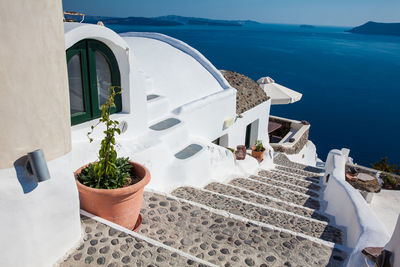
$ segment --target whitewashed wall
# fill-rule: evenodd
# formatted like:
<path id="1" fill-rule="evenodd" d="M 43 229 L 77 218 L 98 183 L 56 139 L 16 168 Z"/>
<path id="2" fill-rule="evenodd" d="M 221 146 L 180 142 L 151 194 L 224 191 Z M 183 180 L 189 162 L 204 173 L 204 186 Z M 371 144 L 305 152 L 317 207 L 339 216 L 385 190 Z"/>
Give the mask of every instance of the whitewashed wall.
<path id="1" fill-rule="evenodd" d="M 216 77 L 220 78 L 221 74 L 199 53 L 195 49 L 180 41 L 164 35 L 147 33 L 124 33 L 122 36 L 132 49 L 135 56 L 135 62 L 146 74 L 151 81 L 151 88 L 146 88 L 148 92 L 155 93 L 167 97 L 169 102 L 169 111 L 186 104 L 225 89 L 221 84 L 226 83 L 225 79 L 218 80 Z"/>
<path id="2" fill-rule="evenodd" d="M 345 166 L 348 154 L 346 150 L 331 150 L 327 157 L 326 164 L 326 171 L 324 179 L 326 186 L 324 194 L 324 199 L 327 203 L 326 212 L 334 216 L 337 224 L 347 228 L 346 234 L 345 245 L 353 249 L 347 260 L 347 266 L 365 266 L 364 257 L 361 252 L 363 248 L 370 246 L 378 247 L 383 246 L 388 242 L 389 236 L 384 226 L 369 207 L 364 199 L 358 191 L 345 181 Z M 328 182 L 325 181 L 328 175 Z"/>

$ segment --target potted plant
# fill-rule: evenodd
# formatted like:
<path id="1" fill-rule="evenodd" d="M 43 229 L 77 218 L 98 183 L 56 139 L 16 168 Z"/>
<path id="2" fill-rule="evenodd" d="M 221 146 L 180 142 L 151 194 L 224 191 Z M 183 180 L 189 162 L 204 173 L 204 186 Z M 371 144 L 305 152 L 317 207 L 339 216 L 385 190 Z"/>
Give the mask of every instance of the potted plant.
<path id="1" fill-rule="evenodd" d="M 382 174 L 380 175 L 383 181 L 383 187 L 386 189 L 396 189 L 398 185 L 398 183 L 397 179 L 393 176 L 389 174 Z"/>
<path id="2" fill-rule="evenodd" d="M 265 149 L 261 140 L 256 140 L 255 145 L 251 147 L 252 151 L 252 156 L 256 158 L 261 162 L 263 159 L 263 157 Z"/>
<path id="3" fill-rule="evenodd" d="M 129 229 L 137 229 L 141 222 L 140 211 L 143 198 L 143 192 L 144 186 L 148 184 L 150 180 L 150 174 L 147 168 L 126 158 L 118 158 L 115 148 L 115 135 L 120 134 L 119 123 L 118 121 L 110 119 L 110 111 L 112 107 L 115 107 L 114 100 L 115 95 L 122 92 L 116 92 L 116 87 L 110 87 L 110 95 L 105 104 L 101 106 L 102 113 L 98 123 L 94 126 L 91 126 L 91 131 L 87 134 L 91 143 L 94 139 L 89 136 L 93 133 L 94 128 L 101 123 L 105 123 L 104 135 L 98 155 L 98 160 L 83 166 L 74 173 L 80 197 L 80 204 L 82 209 Z"/>

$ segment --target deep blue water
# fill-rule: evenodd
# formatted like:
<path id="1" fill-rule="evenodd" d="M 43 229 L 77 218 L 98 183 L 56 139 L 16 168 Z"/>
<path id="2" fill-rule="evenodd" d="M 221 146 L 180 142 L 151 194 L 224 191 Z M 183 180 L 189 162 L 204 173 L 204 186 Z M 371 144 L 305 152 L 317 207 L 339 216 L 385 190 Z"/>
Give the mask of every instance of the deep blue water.
<path id="1" fill-rule="evenodd" d="M 201 52 L 219 69 L 232 70 L 242 73 L 256 80 L 263 76 L 270 76 L 278 83 L 303 93 L 303 98 L 297 103 L 286 105 L 271 105 L 271 114 L 300 120 L 306 120 L 311 123 L 310 138 L 316 145 L 319 157 L 324 161 L 330 149 L 346 147 L 351 149 L 351 155 L 358 164 L 368 165 L 387 155 L 390 162 L 400 164 L 399 124 L 400 110 L 398 103 L 400 96 L 400 37 L 360 35 L 345 33 L 346 28 L 332 27 L 301 28 L 295 25 L 266 25 L 239 27 L 211 27 L 191 26 L 169 27 L 118 26 L 113 25 L 109 27 L 119 32 L 134 31 L 150 31 L 163 33 L 184 41 Z"/>

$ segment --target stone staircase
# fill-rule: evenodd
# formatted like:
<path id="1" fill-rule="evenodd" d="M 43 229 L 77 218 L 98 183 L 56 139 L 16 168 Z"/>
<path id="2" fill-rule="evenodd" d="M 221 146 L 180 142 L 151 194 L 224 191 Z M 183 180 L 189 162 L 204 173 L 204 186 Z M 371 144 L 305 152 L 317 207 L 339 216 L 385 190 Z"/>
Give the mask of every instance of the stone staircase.
<path id="1" fill-rule="evenodd" d="M 346 248 L 343 244 L 343 231 L 333 223 L 335 219 L 323 212 L 324 203 L 322 199 L 323 187 L 321 181 L 324 170 L 291 162 L 283 154 L 274 158 L 275 170 L 261 170 L 257 175 L 235 178 L 226 183 L 213 182 L 202 188 L 198 188 L 186 186 L 177 188 L 169 195 L 155 192 L 145 192 L 142 210 L 143 222 L 136 236 L 121 236 L 123 232 L 113 235 L 109 234 L 115 230 L 84 217 L 83 224 L 92 230 L 86 232 L 83 244 L 79 247 L 63 262 L 62 266 L 90 265 L 89 261 L 95 263 L 103 262 L 110 266 L 134 265 L 139 266 L 170 266 L 216 266 L 342 266 L 346 258 Z M 101 238 L 107 238 L 108 253 L 101 253 Z M 96 237 L 97 227 L 102 234 Z M 106 231 L 101 227 L 107 227 Z"/>

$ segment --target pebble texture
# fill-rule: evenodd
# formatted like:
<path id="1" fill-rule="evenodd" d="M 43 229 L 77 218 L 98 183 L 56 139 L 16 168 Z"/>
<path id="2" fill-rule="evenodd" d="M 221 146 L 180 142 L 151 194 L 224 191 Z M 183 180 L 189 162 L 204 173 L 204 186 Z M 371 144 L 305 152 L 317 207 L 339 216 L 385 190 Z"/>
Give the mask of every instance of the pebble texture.
<path id="1" fill-rule="evenodd" d="M 175 200 L 161 195 L 145 192 L 142 208 L 143 223 L 139 233 L 185 252 L 219 266 L 342 266 L 343 262 L 346 257 L 345 253 L 337 249 L 333 249 L 311 241 L 307 239 L 265 227 L 258 226 L 219 215 L 193 205 Z"/>
<path id="2" fill-rule="evenodd" d="M 244 75 L 237 73 L 233 71 L 226 71 L 222 70 L 221 72 L 230 85 L 236 89 L 237 89 L 236 100 L 236 113 L 240 114 L 268 100 L 269 98 L 263 90 L 255 81 L 248 77 Z"/>
<path id="3" fill-rule="evenodd" d="M 296 174 L 300 176 L 317 179 L 320 179 L 320 175 L 312 172 L 307 171 L 300 169 L 285 166 L 279 165 L 275 165 L 276 169 L 285 171 L 286 172 L 293 174 Z"/>
<path id="4" fill-rule="evenodd" d="M 314 182 L 312 183 L 317 183 L 319 184 L 321 180 L 321 176 L 306 176 L 294 173 L 287 169 L 285 170 L 279 169 L 275 169 L 270 171 L 283 175 L 289 176 L 294 178 L 301 179 L 307 181 Z M 275 165 L 278 167 L 282 167 L 283 166 Z"/>
<path id="5" fill-rule="evenodd" d="M 171 251 L 161 247 L 155 246 L 143 240 L 133 237 L 87 217 L 81 215 L 81 219 L 84 235 L 81 242 L 65 260 L 59 264 L 60 267 L 93 266 L 105 266 L 109 267 L 126 266 L 205 266 Z"/>
<path id="6" fill-rule="evenodd" d="M 312 180 L 310 181 L 306 181 L 303 179 L 297 179 L 288 175 L 280 174 L 276 172 L 272 171 L 261 170 L 258 174 L 260 177 L 256 177 L 256 179 L 262 179 L 262 177 L 264 177 L 293 184 L 299 186 L 306 188 L 311 189 L 315 191 L 319 191 L 321 188 L 316 182 Z M 264 180 L 259 180 L 262 181 Z"/>
<path id="7" fill-rule="evenodd" d="M 181 198 L 202 204 L 213 208 L 227 211 L 233 214 L 239 215 L 249 219 L 265 223 L 289 230 L 307 235 L 336 243 L 342 243 L 342 235 L 341 230 L 321 222 L 311 221 L 288 214 L 268 209 L 266 209 L 249 204 L 227 197 L 189 187 L 180 187 L 172 192 L 173 195 Z"/>
<path id="8" fill-rule="evenodd" d="M 211 183 L 205 187 L 205 189 L 225 195 L 240 198 L 245 200 L 251 202 L 268 206 L 277 209 L 294 213 L 302 216 L 311 218 L 323 221 L 329 222 L 329 219 L 325 216 L 318 213 L 313 210 L 302 208 L 303 207 L 289 205 L 284 202 L 276 201 L 270 199 L 259 195 L 253 194 L 247 191 L 238 189 L 238 188 L 223 184 L 217 183 Z"/>
<path id="9" fill-rule="evenodd" d="M 257 182 L 253 180 L 241 178 L 236 178 L 229 182 L 230 184 L 250 190 L 254 192 L 266 195 L 292 203 L 303 206 L 313 209 L 318 210 L 320 209 L 320 203 L 319 201 L 308 196 L 303 194 L 299 194 L 266 184 L 262 184 Z"/>
<path id="10" fill-rule="evenodd" d="M 274 163 L 277 164 L 283 165 L 289 167 L 307 171 L 319 174 L 324 172 L 324 169 L 319 168 L 311 166 L 305 165 L 298 163 L 293 162 L 289 160 L 287 156 L 283 154 L 280 154 L 274 157 Z"/>
<path id="11" fill-rule="evenodd" d="M 248 178 L 261 182 L 266 183 L 277 186 L 286 188 L 290 190 L 305 194 L 318 198 L 319 196 L 318 194 L 313 191 L 311 191 L 307 188 L 295 185 L 285 182 L 274 179 L 271 179 L 267 177 L 263 178 L 258 176 L 251 176 Z"/>

